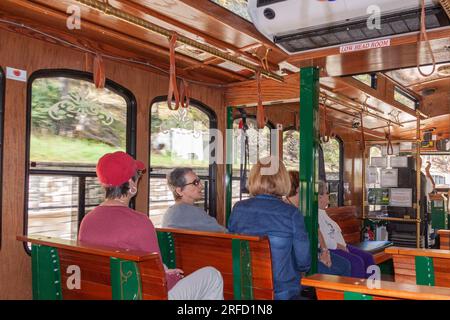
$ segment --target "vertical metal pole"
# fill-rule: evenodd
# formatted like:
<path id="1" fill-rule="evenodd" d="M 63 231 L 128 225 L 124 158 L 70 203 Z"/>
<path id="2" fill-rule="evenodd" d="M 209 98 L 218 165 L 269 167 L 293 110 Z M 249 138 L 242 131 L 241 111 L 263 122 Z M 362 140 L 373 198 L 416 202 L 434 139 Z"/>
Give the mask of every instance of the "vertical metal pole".
<path id="1" fill-rule="evenodd" d="M 421 236 L 420 232 L 421 228 L 420 229 L 421 219 L 421 207 L 420 203 L 421 197 L 421 178 L 420 155 L 421 142 L 420 131 L 420 113 L 418 109 L 416 112 L 416 171 L 416 244 L 417 248 L 420 248 L 420 236 Z"/>
<path id="2" fill-rule="evenodd" d="M 318 173 L 318 165 L 319 127 L 318 119 L 319 103 L 319 69 L 316 67 L 301 68 L 300 75 L 300 130 L 300 154 L 301 164 L 299 169 L 300 177 L 300 193 L 299 206 L 301 211 L 305 216 L 305 222 L 309 236 L 311 256 L 312 257 L 310 274 L 317 273 L 318 226 L 318 202 L 317 185 L 316 181 Z"/>
<path id="3" fill-rule="evenodd" d="M 225 184 L 226 192 L 225 225 L 227 228 L 232 206 L 232 177 L 233 143 L 233 137 L 232 133 L 233 125 L 232 107 L 227 107 L 226 145 L 226 152 L 225 150 L 226 158 L 226 165 Z"/>

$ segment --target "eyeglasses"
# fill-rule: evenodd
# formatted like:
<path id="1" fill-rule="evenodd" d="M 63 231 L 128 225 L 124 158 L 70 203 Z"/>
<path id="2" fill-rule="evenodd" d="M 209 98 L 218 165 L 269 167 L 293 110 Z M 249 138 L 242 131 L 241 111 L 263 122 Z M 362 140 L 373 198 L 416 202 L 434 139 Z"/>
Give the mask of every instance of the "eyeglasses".
<path id="1" fill-rule="evenodd" d="M 200 185 L 201 184 L 201 180 L 200 178 L 196 178 L 193 182 L 189 183 L 183 185 L 183 187 L 188 185 L 192 185 L 196 187 Z"/>

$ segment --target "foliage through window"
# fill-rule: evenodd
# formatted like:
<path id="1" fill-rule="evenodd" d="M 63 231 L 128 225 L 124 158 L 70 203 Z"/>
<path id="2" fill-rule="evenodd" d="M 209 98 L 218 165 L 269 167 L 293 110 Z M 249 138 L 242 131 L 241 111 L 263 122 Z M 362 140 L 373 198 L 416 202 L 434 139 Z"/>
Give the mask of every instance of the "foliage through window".
<path id="1" fill-rule="evenodd" d="M 299 146 L 300 148 L 299 142 L 300 136 L 298 130 L 287 130 L 283 132 L 283 161 L 285 165 L 288 170 L 294 170 L 299 171 Z"/>
<path id="2" fill-rule="evenodd" d="M 135 126 L 132 115 L 134 107 L 134 99 L 128 91 L 109 81 L 105 89 L 96 89 L 89 74 L 72 71 L 47 71 L 43 70 L 31 75 L 29 89 L 30 101 L 28 147 L 29 145 L 27 225 L 28 234 L 51 236 L 76 240 L 79 224 L 84 215 L 104 200 L 104 192 L 96 178 L 95 169 L 98 159 L 106 153 L 117 151 L 131 152 L 132 141 L 129 133 L 131 127 Z"/>
<path id="3" fill-rule="evenodd" d="M 329 190 L 330 196 L 330 207 L 335 207 L 343 205 L 343 182 L 342 180 L 343 168 L 341 167 L 343 154 L 342 153 L 341 142 L 337 138 L 333 139 L 330 139 L 329 142 L 322 144 L 324 158 L 325 172 Z"/>
<path id="4" fill-rule="evenodd" d="M 173 196 L 167 185 L 166 174 L 177 167 L 191 167 L 201 179 L 204 187 L 202 200 L 197 205 L 203 208 L 211 215 L 215 216 L 215 165 L 210 163 L 210 144 L 212 137 L 210 130 L 216 128 L 215 114 L 208 108 L 198 103 L 193 103 L 187 108 L 180 108 L 175 111 L 169 109 L 166 101 L 157 101 L 151 106 L 150 123 L 151 130 L 150 155 L 151 171 L 149 175 L 150 179 L 149 206 L 150 217 L 155 226 L 160 226 L 165 212 L 170 205 L 174 204 Z"/>

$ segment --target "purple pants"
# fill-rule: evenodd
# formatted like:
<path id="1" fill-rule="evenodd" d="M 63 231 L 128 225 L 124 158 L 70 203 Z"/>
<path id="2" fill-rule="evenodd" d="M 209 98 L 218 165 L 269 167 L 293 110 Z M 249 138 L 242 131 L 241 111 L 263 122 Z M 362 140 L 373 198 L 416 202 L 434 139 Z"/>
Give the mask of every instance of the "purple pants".
<path id="1" fill-rule="evenodd" d="M 362 250 L 351 245 L 347 245 L 348 252 L 339 249 L 333 250 L 329 250 L 336 254 L 348 260 L 351 264 L 351 276 L 357 278 L 367 278 L 368 274 L 366 272 L 368 267 L 375 264 L 372 254 L 366 252 Z"/>

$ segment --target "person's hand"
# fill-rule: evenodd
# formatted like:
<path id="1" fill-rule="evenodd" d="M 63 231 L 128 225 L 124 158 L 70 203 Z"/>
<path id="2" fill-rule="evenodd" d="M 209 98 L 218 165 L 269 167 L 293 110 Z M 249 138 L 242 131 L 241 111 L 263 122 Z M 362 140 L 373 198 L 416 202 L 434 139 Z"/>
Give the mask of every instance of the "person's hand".
<path id="1" fill-rule="evenodd" d="M 343 250 L 344 251 L 349 252 L 349 251 L 346 245 L 343 245 L 338 243 L 337 245 L 337 249 Z"/>
<path id="2" fill-rule="evenodd" d="M 180 278 L 183 278 L 184 276 L 184 271 L 181 269 L 175 268 L 177 269 L 169 269 L 165 272 L 170 275 L 175 275 Z"/>
<path id="3" fill-rule="evenodd" d="M 329 268 L 332 266 L 331 257 L 330 253 L 328 249 L 322 249 L 320 255 L 319 260 L 325 265 Z"/>

